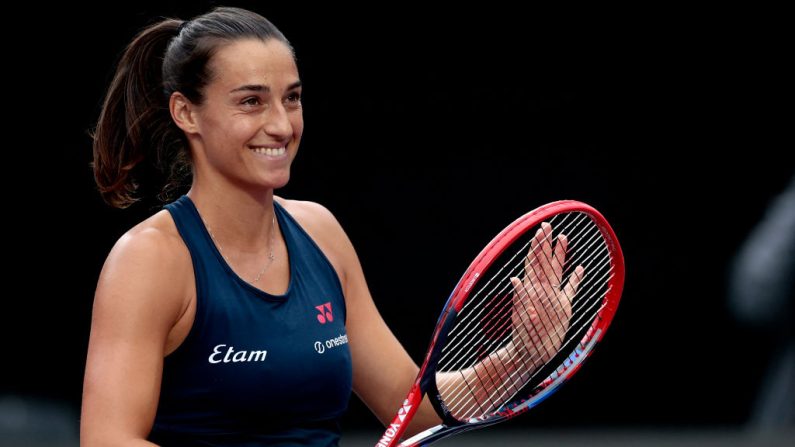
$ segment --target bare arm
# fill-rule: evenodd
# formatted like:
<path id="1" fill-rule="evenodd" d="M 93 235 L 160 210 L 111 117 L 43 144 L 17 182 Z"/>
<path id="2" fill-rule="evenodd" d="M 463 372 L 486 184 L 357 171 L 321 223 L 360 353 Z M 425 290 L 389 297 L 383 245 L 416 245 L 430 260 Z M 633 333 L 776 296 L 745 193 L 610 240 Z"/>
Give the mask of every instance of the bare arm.
<path id="1" fill-rule="evenodd" d="M 136 446 L 153 445 L 145 440 L 151 430 L 158 402 L 164 355 L 169 347 L 169 334 L 181 315 L 185 313 L 187 299 L 181 278 L 186 278 L 185 265 L 175 253 L 183 247 L 159 230 L 148 228 L 129 232 L 119 240 L 109 255 L 99 279 L 95 296 L 84 383 L 81 422 L 81 446 Z"/>
<path id="2" fill-rule="evenodd" d="M 388 328 L 374 305 L 357 259 L 352 267 L 346 282 L 346 298 L 349 310 L 347 328 L 351 347 L 354 369 L 353 382 L 355 391 L 384 425 L 391 422 L 418 374 L 419 368 Z M 436 425 L 442 422 L 426 397 L 405 431 L 408 436 Z"/>

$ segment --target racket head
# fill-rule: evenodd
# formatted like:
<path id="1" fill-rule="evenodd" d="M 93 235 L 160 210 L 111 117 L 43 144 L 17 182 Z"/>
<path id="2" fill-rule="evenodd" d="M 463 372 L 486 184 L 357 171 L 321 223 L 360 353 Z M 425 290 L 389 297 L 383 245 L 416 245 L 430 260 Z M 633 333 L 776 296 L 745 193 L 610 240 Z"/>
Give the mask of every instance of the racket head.
<path id="1" fill-rule="evenodd" d="M 517 219 L 496 236 L 476 257 L 459 281 L 447 301 L 436 325 L 428 351 L 410 397 L 427 394 L 443 421 L 443 425 L 413 437 L 400 445 L 421 445 L 454 433 L 500 422 L 525 412 L 545 399 L 576 372 L 604 335 L 614 316 L 620 300 L 625 275 L 623 254 L 615 233 L 601 213 L 583 202 L 564 200 L 542 206 Z M 482 368 L 484 364 L 508 364 L 491 360 L 512 351 L 511 368 Z M 412 405 L 411 414 L 415 411 L 418 401 Z M 531 309 L 529 314 L 523 315 L 527 306 Z"/>

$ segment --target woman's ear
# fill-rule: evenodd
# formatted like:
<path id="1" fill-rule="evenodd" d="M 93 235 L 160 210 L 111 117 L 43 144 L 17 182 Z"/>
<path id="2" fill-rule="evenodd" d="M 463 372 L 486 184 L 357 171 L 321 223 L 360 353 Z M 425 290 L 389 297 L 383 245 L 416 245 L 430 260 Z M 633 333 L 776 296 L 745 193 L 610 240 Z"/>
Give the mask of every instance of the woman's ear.
<path id="1" fill-rule="evenodd" d="M 169 107 L 172 118 L 178 127 L 184 131 L 188 135 L 193 134 L 198 132 L 198 124 L 194 116 L 195 107 L 181 92 L 173 92 L 169 100 Z"/>

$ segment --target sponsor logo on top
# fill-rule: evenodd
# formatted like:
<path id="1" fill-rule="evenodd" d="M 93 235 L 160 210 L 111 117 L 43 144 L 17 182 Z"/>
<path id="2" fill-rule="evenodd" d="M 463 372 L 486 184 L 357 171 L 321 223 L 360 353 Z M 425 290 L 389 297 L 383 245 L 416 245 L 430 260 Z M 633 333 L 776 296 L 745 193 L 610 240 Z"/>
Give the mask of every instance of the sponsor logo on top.
<path id="1" fill-rule="evenodd" d="M 320 313 L 316 317 L 320 324 L 325 324 L 328 322 L 333 322 L 333 318 L 332 307 L 330 301 L 314 307 Z"/>

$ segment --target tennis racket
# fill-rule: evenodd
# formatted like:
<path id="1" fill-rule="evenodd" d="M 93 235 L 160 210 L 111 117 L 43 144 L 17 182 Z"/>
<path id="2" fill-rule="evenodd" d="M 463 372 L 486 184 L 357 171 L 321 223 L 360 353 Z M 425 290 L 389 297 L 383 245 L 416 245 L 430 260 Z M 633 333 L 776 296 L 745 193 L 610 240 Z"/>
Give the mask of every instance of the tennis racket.
<path id="1" fill-rule="evenodd" d="M 509 225 L 480 252 L 459 281 L 446 303 L 436 325 L 422 367 L 404 402 L 375 447 L 422 446 L 454 434 L 498 423 L 517 416 L 542 402 L 575 373 L 604 335 L 616 311 L 623 287 L 624 267 L 622 251 L 612 228 L 600 213 L 585 203 L 567 200 L 544 205 L 524 215 Z M 401 437 L 426 394 L 443 422 L 402 442 Z"/>

